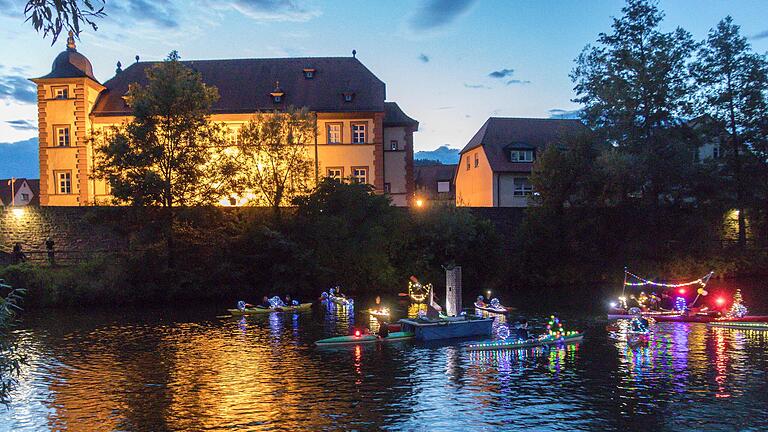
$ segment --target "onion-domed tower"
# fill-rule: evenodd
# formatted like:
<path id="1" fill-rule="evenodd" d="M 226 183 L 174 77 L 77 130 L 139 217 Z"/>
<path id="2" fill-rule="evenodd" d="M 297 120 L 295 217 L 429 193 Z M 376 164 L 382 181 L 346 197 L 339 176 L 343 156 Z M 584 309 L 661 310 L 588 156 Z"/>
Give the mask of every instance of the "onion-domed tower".
<path id="1" fill-rule="evenodd" d="M 77 51 L 73 33 L 69 32 L 66 49 L 55 58 L 50 74 L 31 80 L 37 84 L 38 94 L 38 113 L 40 180 L 40 205 L 68 206 L 87 205 L 93 201 L 93 188 L 88 179 L 88 174 L 92 169 L 93 153 L 87 139 L 87 133 L 90 129 L 89 114 L 99 95 L 105 89 L 94 77 L 91 63 L 85 56 Z"/>

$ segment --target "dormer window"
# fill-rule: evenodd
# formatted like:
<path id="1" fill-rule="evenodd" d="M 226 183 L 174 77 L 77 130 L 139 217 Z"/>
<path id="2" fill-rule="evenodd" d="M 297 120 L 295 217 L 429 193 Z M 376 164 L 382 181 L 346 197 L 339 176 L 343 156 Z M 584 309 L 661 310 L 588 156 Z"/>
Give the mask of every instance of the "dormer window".
<path id="1" fill-rule="evenodd" d="M 53 87 L 53 92 L 55 100 L 56 99 L 68 99 L 68 87 L 64 86 L 60 87 Z"/>
<path id="2" fill-rule="evenodd" d="M 313 79 L 315 75 L 316 71 L 316 69 L 312 68 L 304 68 L 303 70 L 303 74 L 305 79 Z"/>
<path id="3" fill-rule="evenodd" d="M 354 100 L 355 94 L 354 92 L 345 92 L 341 94 L 343 94 L 344 100 L 346 102 L 351 102 Z"/>
<path id="4" fill-rule="evenodd" d="M 517 149 L 515 150 L 510 150 L 510 162 L 533 162 L 534 158 L 534 150 L 523 150 Z"/>
<path id="5" fill-rule="evenodd" d="M 279 85 L 279 81 L 277 81 L 276 84 L 275 89 L 269 94 L 272 98 L 274 103 L 281 103 L 285 94 Z"/>

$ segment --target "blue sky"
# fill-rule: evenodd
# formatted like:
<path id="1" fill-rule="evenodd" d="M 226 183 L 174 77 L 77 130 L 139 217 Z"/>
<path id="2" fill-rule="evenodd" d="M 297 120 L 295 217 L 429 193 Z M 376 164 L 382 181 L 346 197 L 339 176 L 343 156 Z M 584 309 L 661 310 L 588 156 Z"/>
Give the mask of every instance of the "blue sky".
<path id="1" fill-rule="evenodd" d="M 99 21 L 99 31 L 85 31 L 77 48 L 92 61 L 96 77 L 103 82 L 114 74 L 116 60 L 128 65 L 138 53 L 142 60 L 159 60 L 176 48 L 184 59 L 307 56 L 347 56 L 356 48 L 359 59 L 387 84 L 387 99 L 397 101 L 407 113 L 421 122 L 421 128 L 415 139 L 416 150 L 432 149 L 442 145 L 461 148 L 489 116 L 549 117 L 555 109 L 569 111 L 578 108 L 572 101 L 572 84 L 568 76 L 576 55 L 602 31 L 610 31 L 611 17 L 621 14 L 622 0 L 559 1 L 467 0 L 347 0 L 325 1 L 303 0 L 106 0 L 107 18 Z M 0 143 L 23 140 L 36 135 L 34 93 L 24 79 L 44 75 L 50 70 L 51 61 L 65 47 L 62 39 L 52 46 L 22 20 L 23 0 L 0 0 Z M 666 13 L 664 29 L 682 26 L 700 40 L 724 15 L 731 14 L 757 52 L 768 52 L 768 3 L 764 0 L 663 0 L 659 5 Z"/>

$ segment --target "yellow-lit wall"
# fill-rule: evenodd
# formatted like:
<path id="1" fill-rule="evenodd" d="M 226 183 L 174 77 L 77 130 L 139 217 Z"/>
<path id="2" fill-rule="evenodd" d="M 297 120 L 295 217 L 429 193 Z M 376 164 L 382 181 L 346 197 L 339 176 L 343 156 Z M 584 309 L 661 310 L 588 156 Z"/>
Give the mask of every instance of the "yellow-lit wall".
<path id="1" fill-rule="evenodd" d="M 455 184 L 456 188 L 456 206 L 483 207 L 491 207 L 496 205 L 494 198 L 494 190 L 496 186 L 494 180 L 494 174 L 491 169 L 483 147 L 478 147 L 461 155 L 457 172 Z M 478 157 L 478 165 L 476 168 L 474 160 L 476 154 Z M 469 167 L 467 170 L 467 163 L 469 160 Z"/>

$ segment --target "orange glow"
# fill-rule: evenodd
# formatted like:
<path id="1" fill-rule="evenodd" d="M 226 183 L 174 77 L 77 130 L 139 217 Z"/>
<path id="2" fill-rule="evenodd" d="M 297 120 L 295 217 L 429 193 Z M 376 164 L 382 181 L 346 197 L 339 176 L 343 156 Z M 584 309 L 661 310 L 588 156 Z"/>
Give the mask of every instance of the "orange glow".
<path id="1" fill-rule="evenodd" d="M 358 337 L 362 335 L 361 334 L 360 330 L 355 330 L 354 335 L 356 336 L 354 337 Z"/>
<path id="2" fill-rule="evenodd" d="M 719 297 L 716 299 L 716 303 L 719 305 L 723 305 L 725 303 L 725 299 L 723 297 Z"/>
<path id="3" fill-rule="evenodd" d="M 415 202 L 416 206 L 419 207 L 423 207 L 424 203 L 424 202 L 421 198 L 417 198 Z"/>
<path id="4" fill-rule="evenodd" d="M 681 288 L 678 290 L 679 294 L 685 294 L 686 292 L 687 291 L 683 288 Z"/>

